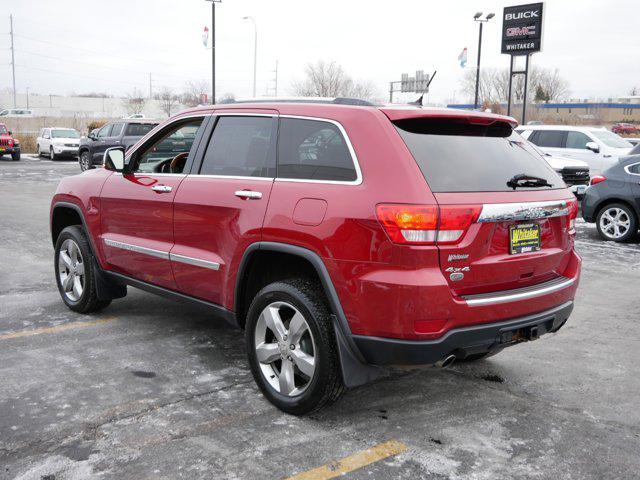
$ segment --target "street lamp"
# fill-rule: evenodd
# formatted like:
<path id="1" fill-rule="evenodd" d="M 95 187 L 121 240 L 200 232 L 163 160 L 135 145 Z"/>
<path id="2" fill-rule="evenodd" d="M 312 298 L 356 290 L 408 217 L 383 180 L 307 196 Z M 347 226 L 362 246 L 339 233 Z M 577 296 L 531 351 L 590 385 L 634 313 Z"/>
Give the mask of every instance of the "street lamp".
<path id="1" fill-rule="evenodd" d="M 487 22 L 495 16 L 495 13 L 490 13 L 483 19 L 481 18 L 483 14 L 482 12 L 477 12 L 474 16 L 474 21 L 479 23 L 479 34 L 478 51 L 477 64 L 476 81 L 475 92 L 474 109 L 478 109 L 479 93 L 480 68 L 481 52 L 482 38 L 483 24 Z"/>
<path id="2" fill-rule="evenodd" d="M 211 34 L 212 40 L 212 96 L 211 103 L 215 105 L 216 99 L 216 88 L 215 77 L 216 73 L 215 62 L 215 38 L 216 34 L 215 21 L 215 3 L 221 3 L 222 0 L 204 0 L 212 3 L 212 30 Z"/>
<path id="3" fill-rule="evenodd" d="M 251 20 L 253 24 L 254 28 L 254 56 L 253 79 L 253 98 L 256 98 L 256 80 L 257 58 L 257 26 L 256 22 L 254 18 L 250 16 L 245 16 L 242 20 Z"/>

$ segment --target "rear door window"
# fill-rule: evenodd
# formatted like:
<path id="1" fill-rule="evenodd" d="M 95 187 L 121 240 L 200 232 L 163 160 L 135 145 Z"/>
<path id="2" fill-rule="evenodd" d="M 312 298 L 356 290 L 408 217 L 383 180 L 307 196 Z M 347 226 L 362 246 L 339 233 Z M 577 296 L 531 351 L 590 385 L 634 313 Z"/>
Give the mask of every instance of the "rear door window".
<path id="1" fill-rule="evenodd" d="M 291 118 L 280 118 L 278 149 L 278 167 L 277 174 L 278 178 L 323 181 L 356 181 L 358 176 L 352 155 L 342 131 L 334 123 L 318 120 Z"/>
<path id="2" fill-rule="evenodd" d="M 426 119 L 413 119 L 393 122 L 396 128 L 418 164 L 432 192 L 460 192 L 513 191 L 506 183 L 515 175 L 522 174 L 543 178 L 555 188 L 564 188 L 564 182 L 533 149 L 526 140 L 511 131 L 510 127 L 474 125 Z"/>
<path id="3" fill-rule="evenodd" d="M 255 177 L 273 177 L 275 173 L 275 144 L 274 137 L 275 121 L 272 117 L 262 116 L 219 116 L 206 150 L 199 173 L 203 175 L 213 175 Z"/>
<path id="4" fill-rule="evenodd" d="M 111 133 L 110 134 L 111 137 L 119 137 L 122 132 L 124 125 L 123 123 L 115 123 L 117 124 L 113 124 Z"/>
<path id="5" fill-rule="evenodd" d="M 552 148 L 565 148 L 565 141 L 567 132 L 563 131 L 551 130 L 539 130 L 533 132 L 529 138 L 529 141 L 541 147 Z"/>

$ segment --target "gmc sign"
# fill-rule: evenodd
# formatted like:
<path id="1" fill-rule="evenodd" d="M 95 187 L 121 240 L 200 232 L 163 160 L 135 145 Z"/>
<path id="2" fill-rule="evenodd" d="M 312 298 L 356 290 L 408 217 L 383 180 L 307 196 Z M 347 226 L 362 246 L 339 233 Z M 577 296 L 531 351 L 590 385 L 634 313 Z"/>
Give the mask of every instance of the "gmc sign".
<path id="1" fill-rule="evenodd" d="M 526 55 L 541 50 L 543 15 L 543 3 L 532 4 L 513 6 L 504 8 L 502 33 L 502 53 L 513 55 Z"/>

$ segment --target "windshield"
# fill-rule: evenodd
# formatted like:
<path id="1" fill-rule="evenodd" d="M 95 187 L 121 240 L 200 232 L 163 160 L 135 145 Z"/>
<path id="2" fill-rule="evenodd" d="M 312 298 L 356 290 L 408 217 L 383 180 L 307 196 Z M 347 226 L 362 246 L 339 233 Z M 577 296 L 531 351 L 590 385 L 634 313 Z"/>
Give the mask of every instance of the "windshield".
<path id="1" fill-rule="evenodd" d="M 508 191 L 512 189 L 506 184 L 514 175 L 524 174 L 545 180 L 555 188 L 565 188 L 563 181 L 530 144 L 519 135 L 511 132 L 511 127 L 472 125 L 449 122 L 436 122 L 425 119 L 398 121 L 394 124 L 419 166 L 432 192 L 459 192 Z"/>
<path id="2" fill-rule="evenodd" d="M 8 132 L 8 131 L 4 125 L 0 125 L 0 134 L 7 134 Z"/>
<path id="3" fill-rule="evenodd" d="M 615 134 L 609 131 L 603 130 L 595 130 L 590 132 L 609 147 L 616 148 L 632 148 L 632 144 Z"/>
<path id="4" fill-rule="evenodd" d="M 54 138 L 80 138 L 79 132 L 73 129 L 53 129 L 51 132 L 51 137 Z"/>

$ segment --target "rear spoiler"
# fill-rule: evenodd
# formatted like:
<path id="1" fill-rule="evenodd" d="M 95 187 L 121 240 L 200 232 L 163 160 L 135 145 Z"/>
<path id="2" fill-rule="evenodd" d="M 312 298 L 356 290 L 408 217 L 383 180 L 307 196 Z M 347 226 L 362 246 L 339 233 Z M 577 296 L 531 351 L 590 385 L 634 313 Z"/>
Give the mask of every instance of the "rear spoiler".
<path id="1" fill-rule="evenodd" d="M 493 125 L 497 126 L 502 124 L 513 129 L 518 126 L 518 122 L 512 117 L 474 111 L 464 111 L 452 109 L 420 108 L 412 108 L 408 106 L 390 107 L 379 108 L 392 122 L 403 120 L 421 119 L 458 121 L 462 123 L 467 123 L 473 125 Z"/>

